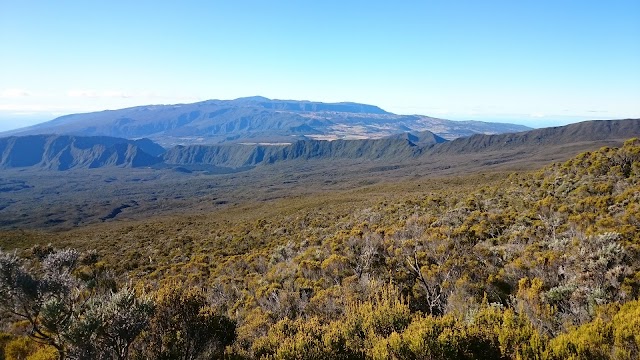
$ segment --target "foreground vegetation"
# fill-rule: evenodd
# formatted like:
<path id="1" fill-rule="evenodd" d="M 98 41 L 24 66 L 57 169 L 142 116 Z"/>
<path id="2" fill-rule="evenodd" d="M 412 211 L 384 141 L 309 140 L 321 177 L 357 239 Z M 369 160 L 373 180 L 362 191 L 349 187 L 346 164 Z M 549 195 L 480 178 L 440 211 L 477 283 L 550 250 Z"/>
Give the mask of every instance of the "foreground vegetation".
<path id="1" fill-rule="evenodd" d="M 421 191 L 401 192 L 402 185 L 389 186 L 384 196 L 361 200 L 370 193 L 353 191 L 348 197 L 296 199 L 266 205 L 255 213 L 240 207 L 232 216 L 184 217 L 127 224 L 116 228 L 93 228 L 57 234 L 6 233 L 1 244 L 9 244 L 0 255 L 0 295 L 5 333 L 0 338 L 7 358 L 97 358 L 209 358 L 213 357 L 295 359 L 353 358 L 440 359 L 468 358 L 541 359 L 634 359 L 640 356 L 640 143 L 636 138 L 618 149 L 603 148 L 533 173 L 512 174 L 506 178 L 476 175 L 439 184 L 421 183 Z M 43 240 L 76 250 L 60 250 L 31 244 Z"/>

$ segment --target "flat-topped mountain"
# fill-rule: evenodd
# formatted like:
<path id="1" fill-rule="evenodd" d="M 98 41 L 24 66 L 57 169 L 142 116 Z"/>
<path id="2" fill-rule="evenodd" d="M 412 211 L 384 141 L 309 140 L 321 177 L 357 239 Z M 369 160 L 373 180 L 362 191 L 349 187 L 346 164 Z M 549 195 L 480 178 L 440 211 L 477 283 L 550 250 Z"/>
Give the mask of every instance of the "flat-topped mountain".
<path id="1" fill-rule="evenodd" d="M 250 97 L 231 100 L 211 100 L 190 104 L 166 105 L 153 105 L 89 113 L 68 115 L 37 125 L 4 133 L 0 136 L 47 134 L 60 134 L 86 136 L 105 136 L 125 138 L 148 138 L 166 147 L 177 145 L 233 143 L 291 143 L 300 140 L 373 139 L 401 133 L 430 131 L 446 140 L 476 134 L 493 134 L 524 131 L 531 129 L 521 125 L 472 121 L 454 121 L 419 115 L 398 115 L 387 112 L 375 106 L 355 103 L 329 103 L 287 100 L 273 100 L 262 97 Z"/>

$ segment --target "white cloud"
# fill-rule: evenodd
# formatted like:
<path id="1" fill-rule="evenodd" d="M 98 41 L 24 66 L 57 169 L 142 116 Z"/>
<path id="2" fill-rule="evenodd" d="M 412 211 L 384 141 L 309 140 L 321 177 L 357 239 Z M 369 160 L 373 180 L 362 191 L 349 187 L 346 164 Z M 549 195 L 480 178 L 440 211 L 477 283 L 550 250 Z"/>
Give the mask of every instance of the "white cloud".
<path id="1" fill-rule="evenodd" d="M 13 98 L 26 97 L 32 95 L 27 91 L 22 89 L 12 88 L 10 89 L 6 89 L 1 92 L 0 93 L 0 98 Z"/>

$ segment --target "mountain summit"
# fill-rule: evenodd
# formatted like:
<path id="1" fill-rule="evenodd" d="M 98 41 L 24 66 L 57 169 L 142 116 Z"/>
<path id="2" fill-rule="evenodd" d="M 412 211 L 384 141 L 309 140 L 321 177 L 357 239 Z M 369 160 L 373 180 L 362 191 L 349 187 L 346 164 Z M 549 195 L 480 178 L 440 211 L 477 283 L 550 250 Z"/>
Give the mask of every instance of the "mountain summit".
<path id="1" fill-rule="evenodd" d="M 243 143 L 292 143 L 299 140 L 375 139 L 406 132 L 430 131 L 443 138 L 450 139 L 477 134 L 495 134 L 528 130 L 527 126 L 473 121 L 453 121 L 420 115 L 398 115 L 387 112 L 376 106 L 349 102 L 333 103 L 287 100 L 275 100 L 256 96 L 229 100 L 211 100 L 190 104 L 162 105 L 151 105 L 81 114 L 66 115 L 41 124 L 0 134 L 0 136 L 48 134 L 91 136 L 106 136 L 124 138 L 149 138 L 164 146 L 200 144 Z"/>

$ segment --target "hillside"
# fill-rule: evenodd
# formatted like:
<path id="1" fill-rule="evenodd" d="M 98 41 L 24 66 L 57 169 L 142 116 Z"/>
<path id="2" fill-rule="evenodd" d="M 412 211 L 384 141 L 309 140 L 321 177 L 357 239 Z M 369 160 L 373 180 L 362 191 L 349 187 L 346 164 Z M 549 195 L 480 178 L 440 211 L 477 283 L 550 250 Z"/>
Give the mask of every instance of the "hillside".
<path id="1" fill-rule="evenodd" d="M 431 154 L 475 153 L 482 151 L 490 151 L 556 146 L 563 144 L 600 141 L 612 139 L 623 139 L 640 135 L 640 119 L 626 119 L 624 120 L 610 120 L 588 121 L 563 126 L 538 129 L 512 134 L 485 135 L 479 134 L 468 137 L 456 139 L 446 144 L 441 145 L 432 149 Z"/>
<path id="2" fill-rule="evenodd" d="M 82 296 L 65 298 L 102 319 L 84 326 L 83 316 L 73 314 L 70 325 L 52 330 L 73 336 L 84 336 L 84 329 L 100 340 L 89 343 L 107 352 L 110 344 L 101 340 L 120 323 L 110 321 L 114 305 L 123 319 L 147 319 L 130 341 L 132 355 L 157 359 L 186 347 L 178 335 L 206 326 L 209 336 L 184 335 L 212 353 L 243 359 L 319 359 L 323 358 L 400 359 L 634 359 L 639 355 L 640 269 L 639 244 L 640 142 L 634 138 L 619 148 L 604 147 L 531 172 L 460 175 L 452 177 L 392 181 L 374 186 L 297 195 L 268 202 L 257 201 L 218 209 L 212 212 L 107 223 L 54 232 L 19 231 L 2 233 L 3 249 L 17 249 L 22 263 L 10 252 L 1 253 L 0 265 L 32 274 L 33 282 L 57 280 L 46 270 L 75 255 L 77 270 L 58 272 L 76 282 L 86 297 L 96 297 L 111 307 L 95 307 Z M 110 273 L 116 274 L 120 295 L 129 294 L 130 312 L 113 297 Z M 26 341 L 27 331 L 4 335 L 8 342 Z M 80 249 L 81 253 L 57 252 L 45 243 Z M 86 342 L 67 340 L 62 343 L 70 353 Z M 135 281 L 138 293 L 122 285 Z M 37 344 L 24 353 L 44 350 Z"/>
<path id="3" fill-rule="evenodd" d="M 4 133 L 0 136 L 46 134 L 61 134 L 87 136 L 104 136 L 128 138 L 149 138 L 166 147 L 178 145 L 233 143 L 288 143 L 308 139 L 324 140 L 378 138 L 405 132 L 418 132 L 427 130 L 447 139 L 479 133 L 488 134 L 522 131 L 530 129 L 520 125 L 468 121 L 453 121 L 417 115 L 394 115 L 375 106 L 355 103 L 326 103 L 306 101 L 274 100 L 261 97 L 251 97 L 232 100 L 211 100 L 190 104 L 164 105 L 152 105 L 90 113 L 68 115 L 37 125 Z"/>

